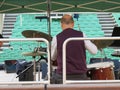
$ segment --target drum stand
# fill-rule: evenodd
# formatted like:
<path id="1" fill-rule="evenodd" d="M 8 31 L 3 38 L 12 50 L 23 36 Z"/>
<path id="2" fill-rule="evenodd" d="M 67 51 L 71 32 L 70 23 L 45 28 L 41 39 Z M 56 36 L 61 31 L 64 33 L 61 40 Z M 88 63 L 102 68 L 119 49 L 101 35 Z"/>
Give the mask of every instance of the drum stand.
<path id="1" fill-rule="evenodd" d="M 104 50 L 102 48 L 100 49 L 101 55 L 101 62 L 103 62 L 103 60 L 102 56 L 104 55 L 105 57 L 103 58 L 107 58 Z"/>
<path id="2" fill-rule="evenodd" d="M 33 71 L 34 81 L 36 81 L 36 60 L 34 55 L 33 58 L 34 59 L 33 62 Z"/>
<path id="3" fill-rule="evenodd" d="M 36 63 L 40 61 L 40 59 L 36 62 L 35 56 L 33 56 L 34 62 L 33 60 L 33 64 L 28 67 L 21 72 L 20 72 L 16 78 L 23 74 L 24 73 L 28 70 L 33 66 L 33 73 L 34 79 L 33 79 L 35 82 L 36 78 Z M 39 77 L 40 77 L 40 76 L 39 75 Z"/>

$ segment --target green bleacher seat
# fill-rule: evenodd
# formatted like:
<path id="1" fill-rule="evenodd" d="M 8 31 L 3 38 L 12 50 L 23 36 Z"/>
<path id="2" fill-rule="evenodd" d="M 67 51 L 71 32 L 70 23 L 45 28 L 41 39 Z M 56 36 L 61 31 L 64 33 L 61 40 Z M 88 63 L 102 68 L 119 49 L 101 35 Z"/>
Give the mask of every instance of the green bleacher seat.
<path id="1" fill-rule="evenodd" d="M 22 34 L 23 31 L 26 30 L 35 30 L 46 33 L 47 35 L 48 33 L 48 27 L 47 25 L 48 23 L 46 19 L 38 20 L 40 19 L 35 19 L 36 16 L 45 16 L 42 14 L 20 14 L 22 15 L 18 15 L 18 18 L 17 16 L 16 21 L 14 25 L 14 29 L 12 30 L 12 34 L 11 38 L 25 38 Z M 74 18 L 75 22 L 75 27 L 73 28 L 79 31 L 79 29 L 78 25 L 80 26 L 80 30 L 84 32 L 88 37 L 102 37 L 104 36 L 104 32 L 102 31 L 101 26 L 99 23 L 99 19 L 97 18 L 97 14 L 93 14 L 87 13 L 89 14 L 84 13 L 86 14 L 79 14 L 79 16 L 78 20 Z M 0 58 L 1 56 L 0 61 L 3 62 L 4 60 L 11 59 L 20 59 L 20 58 L 28 60 L 32 60 L 34 59 L 30 56 L 23 56 L 22 53 L 25 52 L 29 52 L 35 49 L 33 48 L 37 46 L 38 46 L 38 42 L 33 42 L 29 41 L 27 42 L 10 42 L 11 47 L 13 47 L 13 50 L 9 49 L 3 49 L 3 52 L 5 52 L 0 55 Z M 51 35 L 52 37 L 56 35 L 57 34 L 62 31 L 60 24 L 60 20 L 51 20 Z M 92 55 L 87 52 L 87 63 L 89 63 L 89 59 L 94 56 Z M 108 49 L 107 51 L 106 49 L 106 53 L 109 57 L 114 58 L 110 56 L 110 55 L 113 50 Z M 99 57 L 101 56 L 100 52 L 95 56 L 93 57 Z M 117 17 L 115 18 L 117 19 L 120 14 L 118 14 L 113 16 Z M 44 46 L 47 45 L 44 43 L 40 45 Z M 120 25 L 120 21 L 117 21 L 119 25 Z M 20 48 L 22 45 L 22 50 L 20 50 Z M 97 35 L 96 33 L 97 31 Z"/>

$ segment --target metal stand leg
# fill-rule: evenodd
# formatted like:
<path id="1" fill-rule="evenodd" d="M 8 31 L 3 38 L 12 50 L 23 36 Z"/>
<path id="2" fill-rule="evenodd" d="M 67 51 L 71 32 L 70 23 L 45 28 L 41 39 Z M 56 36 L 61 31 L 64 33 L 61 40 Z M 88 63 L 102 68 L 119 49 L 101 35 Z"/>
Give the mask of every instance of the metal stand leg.
<path id="1" fill-rule="evenodd" d="M 34 81 L 36 81 L 36 61 L 34 56 L 34 60 L 33 64 L 34 62 L 33 67 L 33 71 Z"/>
<path id="2" fill-rule="evenodd" d="M 40 81 L 40 62 L 38 62 L 38 81 Z"/>

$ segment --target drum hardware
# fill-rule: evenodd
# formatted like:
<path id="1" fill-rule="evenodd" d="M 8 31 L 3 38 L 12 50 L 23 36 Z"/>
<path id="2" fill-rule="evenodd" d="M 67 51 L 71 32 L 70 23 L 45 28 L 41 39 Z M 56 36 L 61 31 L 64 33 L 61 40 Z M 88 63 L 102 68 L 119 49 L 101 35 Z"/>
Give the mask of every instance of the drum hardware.
<path id="1" fill-rule="evenodd" d="M 22 35 L 27 38 L 44 38 L 47 39 L 48 41 L 51 41 L 52 40 L 52 38 L 51 36 L 42 32 L 36 31 L 35 30 L 26 30 L 22 32 Z M 46 55 L 47 53 L 43 51 L 41 51 L 41 48 L 40 47 L 35 47 L 33 52 L 25 52 L 25 53 L 22 53 L 24 56 L 32 56 L 34 60 L 34 80 L 36 80 L 36 64 L 35 63 L 36 61 L 35 58 L 36 56 Z M 39 41 L 38 41 L 39 42 Z M 39 43 L 38 43 L 39 44 Z"/>
<path id="2" fill-rule="evenodd" d="M 36 52 L 40 52 L 38 51 L 43 52 L 47 52 L 47 48 L 43 47 L 39 46 L 41 47 L 35 47 L 34 50 Z"/>
<path id="3" fill-rule="evenodd" d="M 31 64 L 31 65 L 18 74 L 19 75 L 15 77 L 17 78 L 28 70 L 33 66 L 34 67 L 34 63 Z M 39 61 L 35 61 L 35 65 L 36 64 L 42 59 L 37 60 Z M 36 79 L 35 75 L 34 77 L 34 81 Z M 36 74 L 34 71 L 33 75 Z M 41 57 L 42 57 L 42 56 L 41 55 Z M 33 68 L 33 69 L 34 69 L 35 68 Z"/>
<path id="4" fill-rule="evenodd" d="M 102 68 L 101 71 L 102 72 L 103 72 Z"/>
<path id="5" fill-rule="evenodd" d="M 46 52 L 38 51 L 35 49 L 33 49 L 37 51 L 30 52 L 26 52 L 22 53 L 22 55 L 27 56 L 32 56 L 34 60 L 33 65 L 33 69 L 34 73 L 33 71 L 34 79 L 35 82 L 36 78 L 36 59 L 35 61 L 36 56 L 46 55 L 47 53 Z"/>
<path id="6" fill-rule="evenodd" d="M 51 39 L 53 38 L 49 35 L 45 33 L 33 30 L 26 30 L 22 32 L 23 36 L 27 38 L 44 38 L 48 40 L 49 41 L 53 40 Z"/>

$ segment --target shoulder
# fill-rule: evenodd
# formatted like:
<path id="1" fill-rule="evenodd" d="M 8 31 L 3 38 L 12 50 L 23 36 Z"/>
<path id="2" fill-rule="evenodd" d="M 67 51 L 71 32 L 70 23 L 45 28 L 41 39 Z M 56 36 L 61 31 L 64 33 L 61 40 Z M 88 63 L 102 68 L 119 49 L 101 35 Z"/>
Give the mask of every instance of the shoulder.
<path id="1" fill-rule="evenodd" d="M 57 37 L 55 35 L 52 39 L 52 43 L 56 42 Z"/>
<path id="2" fill-rule="evenodd" d="M 81 31 L 75 30 L 74 29 L 75 32 L 83 36 L 84 37 L 86 37 L 85 33 Z"/>

